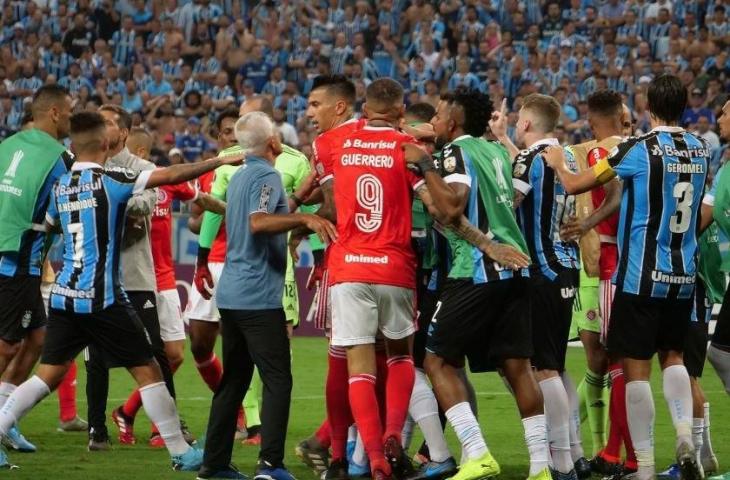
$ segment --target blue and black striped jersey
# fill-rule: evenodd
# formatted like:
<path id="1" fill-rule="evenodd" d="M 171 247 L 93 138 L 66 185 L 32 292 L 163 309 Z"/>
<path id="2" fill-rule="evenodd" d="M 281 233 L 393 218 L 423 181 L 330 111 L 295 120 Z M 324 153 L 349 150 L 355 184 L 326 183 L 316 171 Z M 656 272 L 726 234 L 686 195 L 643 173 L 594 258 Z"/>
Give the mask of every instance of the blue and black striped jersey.
<path id="1" fill-rule="evenodd" d="M 553 170 L 547 167 L 541 154 L 549 145 L 559 145 L 557 139 L 549 138 L 538 142 L 517 155 L 513 167 L 513 183 L 515 190 L 525 196 L 517 211 L 518 222 L 527 243 L 531 258 L 533 263 L 530 268 L 532 273 L 540 272 L 553 281 L 562 269 L 578 269 L 580 266 L 577 243 L 573 241 L 565 242 L 560 237 L 560 227 L 575 215 L 575 196 L 567 194 L 555 175 Z M 570 169 L 576 172 L 577 166 L 571 153 L 565 150 Z"/>
<path id="2" fill-rule="evenodd" d="M 43 226 L 45 215 L 48 208 L 52 189 L 57 180 L 70 169 L 73 162 L 73 156 L 65 150 L 58 158 L 55 164 L 48 174 L 35 199 L 35 205 L 33 209 L 32 228 L 23 233 L 20 243 L 20 247 L 17 252 L 0 252 L 0 275 L 10 277 L 18 275 L 25 275 L 40 276 L 45 250 L 46 232 Z"/>
<path id="3" fill-rule="evenodd" d="M 619 263 L 613 280 L 620 292 L 662 298 L 690 299 L 693 294 L 697 269 L 698 229 L 699 211 L 711 152 L 705 142 L 680 127 L 656 127 L 645 135 L 630 138 L 613 149 L 608 155 L 608 163 L 618 176 L 624 180 L 618 235 Z"/>
<path id="4" fill-rule="evenodd" d="M 60 225 L 63 233 L 63 266 L 52 289 L 50 304 L 51 308 L 78 313 L 89 313 L 103 310 L 118 301 L 127 299 L 120 278 L 119 260 L 125 221 L 126 204 L 130 198 L 144 189 L 152 170 L 137 172 L 121 168 L 105 170 L 98 164 L 77 161 L 70 171 L 62 176 L 54 188 L 45 221 L 53 225 Z"/>

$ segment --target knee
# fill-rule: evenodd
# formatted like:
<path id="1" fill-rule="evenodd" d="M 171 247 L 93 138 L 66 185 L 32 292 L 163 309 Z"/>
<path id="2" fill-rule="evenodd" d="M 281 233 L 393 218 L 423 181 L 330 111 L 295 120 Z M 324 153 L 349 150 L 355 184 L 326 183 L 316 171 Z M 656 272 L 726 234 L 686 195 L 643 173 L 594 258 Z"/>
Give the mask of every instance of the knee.
<path id="1" fill-rule="evenodd" d="M 444 360 L 440 357 L 436 355 L 431 353 L 427 353 L 424 360 L 424 369 L 427 375 L 431 378 L 440 372 L 444 365 Z"/>
<path id="2" fill-rule="evenodd" d="M 181 351 L 179 352 L 175 352 L 166 356 L 168 356 L 168 360 L 170 367 L 173 372 L 177 370 L 182 364 L 184 360 L 184 357 Z"/>
<path id="3" fill-rule="evenodd" d="M 203 342 L 198 340 L 192 339 L 191 344 L 191 352 L 196 362 L 203 362 L 209 359 L 213 349 L 207 342 Z"/>

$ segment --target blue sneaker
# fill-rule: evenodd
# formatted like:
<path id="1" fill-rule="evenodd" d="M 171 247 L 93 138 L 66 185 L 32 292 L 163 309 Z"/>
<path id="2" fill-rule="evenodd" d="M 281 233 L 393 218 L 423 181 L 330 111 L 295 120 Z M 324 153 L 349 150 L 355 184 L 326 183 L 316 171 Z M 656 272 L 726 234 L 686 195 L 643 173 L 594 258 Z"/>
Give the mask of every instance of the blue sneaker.
<path id="1" fill-rule="evenodd" d="M 29 442 L 20 432 L 16 424 L 2 437 L 2 444 L 6 447 L 12 450 L 23 453 L 33 453 L 37 450 L 36 446 Z"/>
<path id="2" fill-rule="evenodd" d="M 190 447 L 185 453 L 178 455 L 174 455 L 171 457 L 173 470 L 180 471 L 197 471 L 201 468 L 203 461 L 203 451 L 193 447 Z"/>
<path id="3" fill-rule="evenodd" d="M 407 477 L 407 480 L 438 480 L 451 477 L 456 473 L 458 469 L 455 460 L 451 457 L 442 462 L 438 462 L 430 461 L 424 464 L 411 476 Z"/>
<path id="4" fill-rule="evenodd" d="M 248 477 L 237 470 L 234 466 L 230 465 L 228 468 L 216 471 L 209 470 L 204 467 L 200 469 L 199 474 L 198 472 L 197 480 L 221 479 L 248 480 Z"/>
<path id="5" fill-rule="evenodd" d="M 263 460 L 259 460 L 256 472 L 254 476 L 254 480 L 297 480 L 286 468 L 282 467 L 275 467 Z"/>
<path id="6" fill-rule="evenodd" d="M 19 467 L 10 463 L 6 452 L 4 448 L 0 447 L 0 469 L 16 469 Z"/>
<path id="7" fill-rule="evenodd" d="M 351 477 L 369 477 L 371 474 L 369 463 L 367 461 L 362 465 L 358 464 L 351 460 L 348 465 L 348 475 Z"/>
<path id="8" fill-rule="evenodd" d="M 681 477 L 681 472 L 678 464 L 672 464 L 669 468 L 664 471 L 657 474 L 657 479 L 664 480 L 679 480 Z"/>

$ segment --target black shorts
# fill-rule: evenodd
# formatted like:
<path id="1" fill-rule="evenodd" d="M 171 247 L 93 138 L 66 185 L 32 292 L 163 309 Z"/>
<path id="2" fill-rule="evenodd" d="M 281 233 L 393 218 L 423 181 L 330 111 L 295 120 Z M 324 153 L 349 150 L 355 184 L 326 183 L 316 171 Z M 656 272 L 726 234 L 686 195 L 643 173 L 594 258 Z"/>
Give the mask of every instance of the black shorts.
<path id="1" fill-rule="evenodd" d="M 428 331 L 427 351 L 433 353 L 457 366 L 461 366 L 468 356 L 471 372 L 490 371 L 501 365 L 503 360 L 514 358 L 529 358 L 532 354 L 532 337 L 530 331 L 530 321 L 527 282 L 521 278 L 504 280 L 475 285 L 471 280 L 447 280 Z"/>
<path id="2" fill-rule="evenodd" d="M 87 346 L 92 346 L 104 353 L 104 357 L 115 366 L 134 367 L 149 364 L 153 360 L 152 348 L 149 337 L 138 315 L 130 304 L 118 302 L 101 311 L 88 314 L 80 314 L 53 309 L 50 310 L 46 336 L 40 363 L 55 365 L 63 364 L 75 358 L 81 350 Z"/>
<path id="3" fill-rule="evenodd" d="M 691 321 L 687 333 L 684 348 L 684 364 L 688 372 L 691 377 L 701 378 L 703 371 L 707 352 L 708 330 L 709 325 L 704 322 Z"/>
<path id="4" fill-rule="evenodd" d="M 555 370 L 560 372 L 564 371 L 568 340 L 572 318 L 575 295 L 579 285 L 579 271 L 574 269 L 566 269 L 559 272 L 555 280 L 551 280 L 541 274 L 532 274 L 530 281 L 530 295 L 532 327 L 532 335 L 534 351 L 531 364 L 538 370 Z"/>
<path id="5" fill-rule="evenodd" d="M 156 303 L 157 299 L 155 292 L 149 291 L 127 291 L 126 294 L 132 307 L 139 318 L 152 346 L 153 356 L 161 363 L 160 357 L 165 355 L 164 344 L 161 338 L 158 312 Z M 103 350 L 94 345 L 89 345 L 89 359 L 101 359 L 107 368 L 116 368 L 125 366 L 107 355 Z"/>
<path id="6" fill-rule="evenodd" d="M 41 281 L 40 277 L 27 275 L 17 275 L 13 277 L 0 276 L 0 338 L 10 344 L 18 343 L 32 330 L 45 326 L 47 322 L 47 318 L 40 289 Z"/>
<path id="7" fill-rule="evenodd" d="M 437 305 L 438 298 L 437 293 L 424 288 L 417 292 L 417 306 L 418 310 L 417 323 L 418 328 L 414 336 L 413 352 L 414 364 L 416 368 L 423 368 L 423 365 L 425 357 L 429 326 Z"/>
<path id="8" fill-rule="evenodd" d="M 657 351 L 665 350 L 683 351 L 693 306 L 693 299 L 666 299 L 635 295 L 617 291 L 613 299 L 611 318 L 607 340 L 607 348 L 610 353 L 623 357 L 639 360 L 650 360 Z"/>
<path id="9" fill-rule="evenodd" d="M 726 349 L 730 349 L 730 288 L 728 288 L 725 293 L 720 311 L 717 320 L 714 332 L 711 340 L 713 345 Z"/>

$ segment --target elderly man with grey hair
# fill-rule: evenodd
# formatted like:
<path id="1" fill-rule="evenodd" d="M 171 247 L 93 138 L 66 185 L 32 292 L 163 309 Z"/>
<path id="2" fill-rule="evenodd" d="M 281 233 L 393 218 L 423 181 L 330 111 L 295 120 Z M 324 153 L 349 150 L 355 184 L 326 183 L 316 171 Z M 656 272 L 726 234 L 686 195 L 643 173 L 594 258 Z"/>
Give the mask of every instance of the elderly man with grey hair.
<path id="1" fill-rule="evenodd" d="M 264 480 L 294 480 L 283 464 L 292 383 L 289 340 L 287 334 L 282 298 L 287 260 L 286 232 L 298 227 L 305 227 L 315 232 L 326 242 L 336 238 L 335 227 L 329 222 L 312 214 L 290 213 L 280 174 L 274 168 L 274 162 L 283 149 L 275 125 L 264 112 L 252 112 L 240 117 L 235 126 L 235 134 L 238 142 L 246 154 L 246 163 L 231 178 L 227 192 L 226 218 L 228 238 L 226 257 L 217 292 L 217 301 L 221 316 L 221 328 L 224 374 L 212 401 L 203 465 L 197 478 L 246 478 L 230 466 L 238 409 L 249 386 L 255 364 L 264 383 L 261 439 L 261 449 L 254 479 Z"/>

